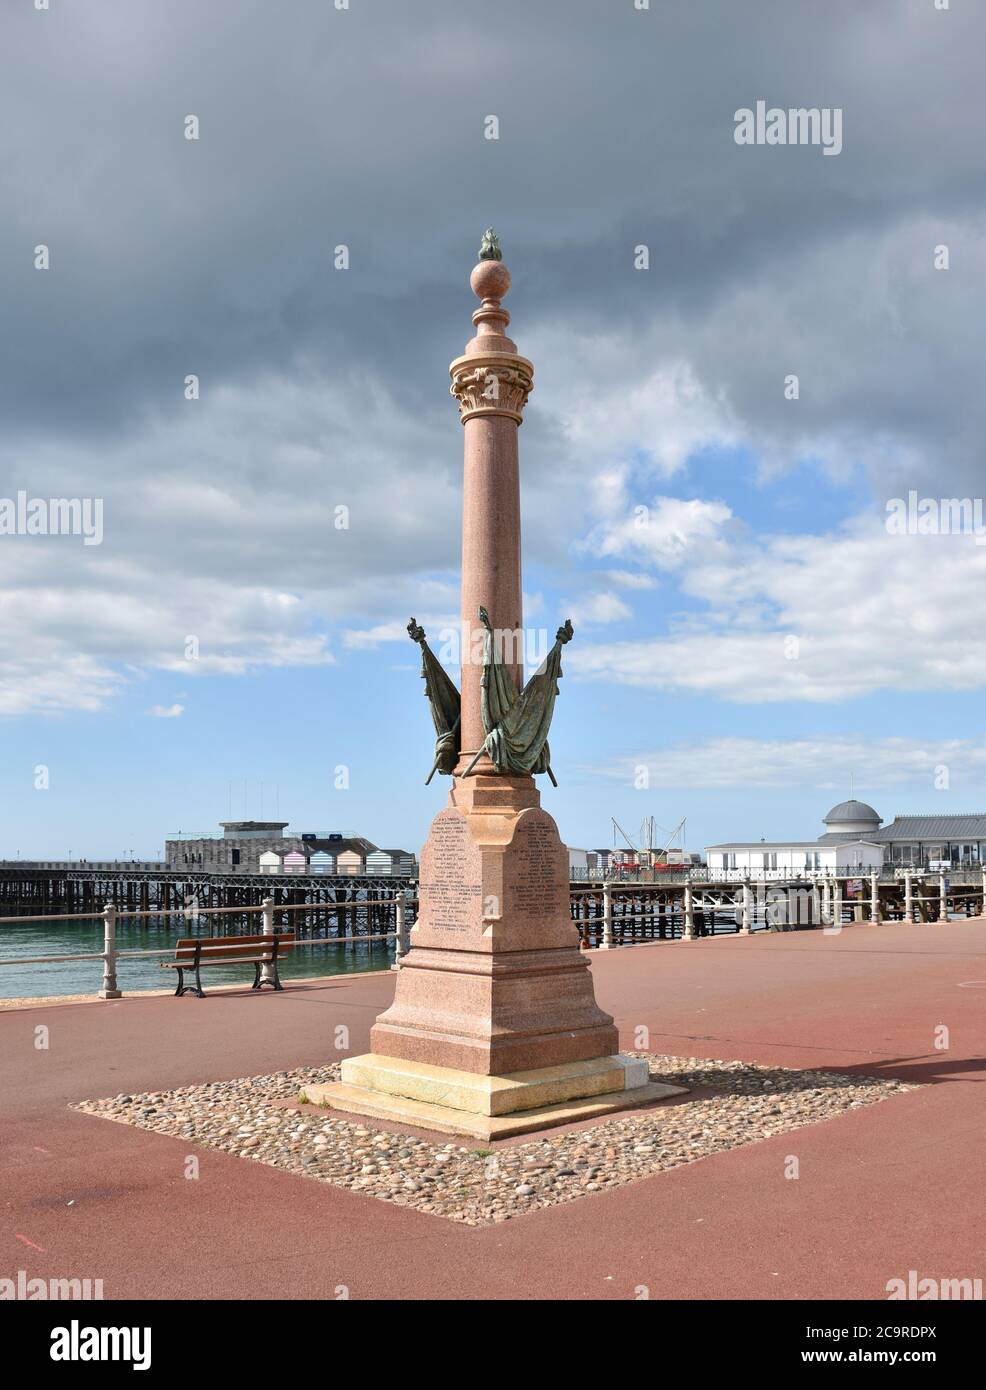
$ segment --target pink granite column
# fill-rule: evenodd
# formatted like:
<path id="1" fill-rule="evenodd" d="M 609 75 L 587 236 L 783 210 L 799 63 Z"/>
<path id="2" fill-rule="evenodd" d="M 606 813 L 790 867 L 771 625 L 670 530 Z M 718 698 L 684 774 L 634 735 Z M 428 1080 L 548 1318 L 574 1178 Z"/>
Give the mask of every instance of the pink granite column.
<path id="1" fill-rule="evenodd" d="M 520 511 L 517 433 L 533 379 L 533 365 L 517 353 L 516 346 L 504 333 L 510 314 L 500 304 L 510 285 L 510 273 L 502 262 L 482 259 L 473 270 L 469 281 L 482 306 L 471 315 L 478 331 L 461 356 L 450 364 L 451 391 L 457 398 L 464 427 L 464 477 L 461 618 L 462 639 L 460 773 L 486 738 L 481 715 L 482 640 L 484 630 L 477 617 L 480 605 L 486 608 L 496 635 L 506 643 L 500 652 L 519 689 L 523 684 L 523 634 Z M 476 766 L 479 773 L 490 766 L 485 758 Z"/>
<path id="2" fill-rule="evenodd" d="M 421 1100 L 432 1081 L 418 1085 L 416 1067 L 447 1068 L 472 1075 L 502 1077 L 545 1068 L 575 1068 L 567 1097 L 589 1095 L 593 1082 L 583 1083 L 580 1064 L 614 1057 L 619 1042 L 613 1019 L 596 1004 L 587 960 L 570 914 L 568 855 L 552 818 L 542 809 L 534 777 L 497 774 L 487 758 L 467 777 L 460 775 L 486 739 L 481 716 L 482 628 L 477 611 L 484 606 L 496 634 L 515 637 L 512 656 L 500 656 L 520 687 L 524 682 L 517 430 L 533 380 L 533 367 L 503 332 L 510 318 L 500 303 L 511 282 L 506 266 L 490 258 L 473 269 L 470 282 L 482 305 L 472 316 L 478 332 L 449 368 L 464 427 L 464 485 L 462 599 L 461 757 L 447 806 L 435 816 L 422 853 L 418 916 L 398 973 L 393 1002 L 371 1028 L 371 1052 L 366 1059 L 346 1059 L 349 1072 L 360 1084 L 345 1092 L 341 1105 L 370 1106 L 362 1113 L 381 1113 L 380 1090 L 396 1084 L 408 1098 Z M 394 1082 L 393 1061 L 410 1063 Z"/>

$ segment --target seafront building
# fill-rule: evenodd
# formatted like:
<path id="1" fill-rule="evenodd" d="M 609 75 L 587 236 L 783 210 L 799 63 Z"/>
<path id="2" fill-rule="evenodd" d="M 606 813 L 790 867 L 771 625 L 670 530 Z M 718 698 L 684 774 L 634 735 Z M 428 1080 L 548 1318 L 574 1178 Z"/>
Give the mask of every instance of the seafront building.
<path id="1" fill-rule="evenodd" d="M 220 822 L 222 833 L 196 832 L 181 834 L 166 840 L 164 858 L 166 867 L 173 871 L 266 873 L 277 872 L 308 873 L 311 861 L 317 871 L 360 874 L 367 871 L 367 863 L 374 855 L 403 856 L 412 862 L 414 857 L 401 850 L 380 851 L 373 842 L 360 836 L 346 837 L 340 832 L 315 832 L 287 833 L 288 822 L 243 820 Z M 377 867 L 376 872 L 388 872 Z"/>
<path id="2" fill-rule="evenodd" d="M 781 871 L 804 872 L 837 872 L 892 867 L 968 867 L 986 864 L 986 814 L 899 816 L 884 826 L 879 813 L 866 803 L 853 799 L 837 804 L 824 818 L 825 832 L 813 841 L 734 841 L 707 846 L 706 854 L 709 870 L 737 874 Z"/>

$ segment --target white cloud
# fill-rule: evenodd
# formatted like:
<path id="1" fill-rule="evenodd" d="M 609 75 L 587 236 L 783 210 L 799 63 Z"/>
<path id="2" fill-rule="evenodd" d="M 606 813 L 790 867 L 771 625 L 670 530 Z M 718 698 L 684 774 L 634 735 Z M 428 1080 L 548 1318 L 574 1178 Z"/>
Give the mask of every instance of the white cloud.
<path id="1" fill-rule="evenodd" d="M 731 510 L 724 503 L 660 496 L 649 503 L 634 503 L 612 508 L 612 513 L 593 527 L 581 548 L 601 557 L 617 556 L 652 564 L 659 568 L 674 568 L 682 562 L 699 541 L 706 545 L 720 538 L 724 526 L 732 517 Z"/>
<path id="2" fill-rule="evenodd" d="M 407 624 L 397 621 L 379 624 L 365 630 L 347 629 L 343 634 L 343 645 L 349 649 L 359 650 L 374 649 L 383 642 L 404 641 L 410 640 L 407 630 Z"/>
<path id="3" fill-rule="evenodd" d="M 572 675 L 670 691 L 695 692 L 745 702 L 792 700 L 839 701 L 889 688 L 909 690 L 970 690 L 986 684 L 986 646 L 975 633 L 986 577 L 986 553 L 971 536 L 923 537 L 891 536 L 877 519 L 863 516 L 841 532 L 820 536 L 764 536 L 754 549 L 711 533 L 710 542 L 697 548 L 659 549 L 653 564 L 676 567 L 682 591 L 705 606 L 671 622 L 668 635 L 574 648 L 566 666 Z M 636 536 L 624 527 L 610 528 L 625 552 L 637 549 Z"/>
<path id="4" fill-rule="evenodd" d="M 632 611 L 628 604 L 617 595 L 607 592 L 600 592 L 570 601 L 563 602 L 560 607 L 571 619 L 574 624 L 595 625 L 621 621 L 632 617 Z"/>
<path id="5" fill-rule="evenodd" d="M 0 585 L 0 668 L 3 672 L 0 714 L 99 709 L 125 686 L 134 669 L 168 670 L 190 677 L 207 674 L 241 675 L 265 666 L 322 665 L 335 661 L 324 632 L 310 631 L 319 618 L 316 608 L 275 590 L 177 575 L 165 576 L 99 552 L 79 568 L 75 585 L 16 583 L 19 568 L 11 562 L 6 585 Z"/>
<path id="6" fill-rule="evenodd" d="M 699 378 L 691 362 L 663 351 L 641 355 L 638 341 L 623 334 L 584 334 L 536 330 L 525 336 L 524 350 L 537 361 L 551 364 L 551 372 L 539 378 L 537 407 L 550 413 L 554 427 L 563 430 L 569 455 L 579 464 L 596 468 L 603 459 L 618 467 L 642 455 L 658 477 L 669 477 L 680 471 L 691 455 L 714 446 L 723 447 L 737 443 L 741 432 L 724 392 L 711 392 Z"/>
<path id="7" fill-rule="evenodd" d="M 34 643 L 13 642 L 8 639 L 0 645 L 4 676 L 0 685 L 0 715 L 15 716 L 35 712 L 51 714 L 71 710 L 90 712 L 98 711 L 123 686 L 123 678 L 119 672 L 89 656 L 64 650 L 49 639 L 40 638 Z"/>
<path id="8" fill-rule="evenodd" d="M 844 792 L 850 772 L 855 776 L 855 794 L 862 798 L 872 789 L 921 784 L 926 785 L 929 814 L 941 793 L 934 789 L 935 772 L 943 766 L 950 770 L 950 780 L 980 782 L 986 773 L 986 735 L 971 739 L 874 738 L 849 734 L 783 739 L 725 736 L 642 751 L 590 769 L 597 775 L 630 784 L 640 766 L 647 766 L 651 787 L 732 788 L 775 788 L 787 791 L 803 785 Z"/>
<path id="9" fill-rule="evenodd" d="M 179 717 L 184 713 L 185 707 L 178 702 L 168 706 L 156 705 L 146 711 L 147 715 L 158 718 L 175 718 Z"/>
<path id="10" fill-rule="evenodd" d="M 601 572 L 603 578 L 616 587 L 638 590 L 648 590 L 657 587 L 657 582 L 651 575 L 624 570 L 607 570 Z"/>
<path id="11" fill-rule="evenodd" d="M 84 477 L 87 491 L 105 498 L 103 545 L 84 550 L 70 540 L 8 536 L 0 545 L 0 713 L 102 708 L 137 672 L 151 669 L 239 676 L 261 668 L 331 664 L 332 625 L 342 616 L 388 619 L 398 588 L 410 609 L 446 610 L 455 586 L 422 573 L 422 558 L 453 560 L 452 519 L 460 504 L 455 487 L 433 468 L 429 428 L 407 415 L 378 387 L 372 388 L 374 426 L 363 430 L 357 398 L 343 381 L 329 389 L 300 370 L 297 381 L 269 374 L 240 387 L 220 386 L 193 404 L 183 402 L 166 420 L 150 416 L 135 432 L 100 450 L 56 440 L 8 443 L 0 453 L 0 468 L 16 480 L 25 471 L 25 458 L 53 494 L 73 495 Z M 186 654 L 189 636 L 199 643 L 195 660 Z M 337 526 L 339 505 L 347 507 L 346 525 Z"/>

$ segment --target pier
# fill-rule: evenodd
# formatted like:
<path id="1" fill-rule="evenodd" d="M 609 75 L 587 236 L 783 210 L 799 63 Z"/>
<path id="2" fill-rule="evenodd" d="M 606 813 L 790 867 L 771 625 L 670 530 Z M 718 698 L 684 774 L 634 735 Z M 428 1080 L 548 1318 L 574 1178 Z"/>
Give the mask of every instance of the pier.
<path id="1" fill-rule="evenodd" d="M 303 937 L 313 932 L 330 936 L 373 935 L 396 930 L 399 904 L 406 890 L 417 882 L 410 874 L 326 874 L 200 873 L 164 870 L 160 865 L 108 861 L 103 863 L 55 864 L 8 863 L 0 865 L 0 913 L 9 917 L 16 912 L 57 915 L 99 914 L 110 904 L 122 913 L 194 914 L 222 910 L 227 931 L 247 930 L 251 913 L 266 899 L 273 900 L 275 926 L 290 925 Z M 176 916 L 176 928 L 185 930 L 181 918 Z"/>
<path id="2" fill-rule="evenodd" d="M 116 976 L 116 963 L 168 954 L 160 935 L 236 935 L 290 930 L 308 950 L 332 946 L 354 953 L 363 947 L 392 952 L 393 968 L 400 970 L 419 908 L 417 878 L 409 874 L 343 874 L 197 873 L 166 871 L 156 864 L 108 863 L 0 865 L 0 924 L 38 928 L 38 949 L 20 957 L 0 948 L 0 966 L 92 961 L 92 982 L 79 983 L 84 992 L 98 992 L 101 961 L 105 977 Z M 818 873 L 806 878 L 772 872 L 746 878 L 693 866 L 671 874 L 643 868 L 635 877 L 572 881 L 569 886 L 569 913 L 583 951 L 604 951 L 650 943 L 792 931 L 838 932 L 851 925 L 929 925 L 984 916 L 984 872 L 978 868 L 957 869 L 949 873 L 897 869 L 860 875 Z M 93 924 L 103 920 L 103 949 L 53 951 L 43 938 L 48 925 Z M 115 941 L 116 924 L 130 926 L 127 942 Z M 126 989 L 132 976 L 126 969 L 119 983 Z M 21 995 L 46 992 L 28 988 Z"/>
<path id="3" fill-rule="evenodd" d="M 774 872 L 739 878 L 701 869 L 672 874 L 643 871 L 648 877 L 571 884 L 571 913 L 586 949 L 607 948 L 653 940 L 694 939 L 712 935 L 819 928 L 832 930 L 855 923 L 931 923 L 983 915 L 985 873 L 969 867 L 948 873 L 893 870 L 865 873 L 816 874 L 808 877 Z"/>
<path id="4" fill-rule="evenodd" d="M 738 878 L 696 867 L 668 874 L 644 869 L 636 877 L 571 881 L 571 915 L 587 948 L 758 930 L 807 928 L 866 921 L 929 922 L 982 915 L 986 872 L 968 867 L 947 873 L 885 869 L 878 873 L 817 874 L 808 877 L 774 872 Z M 198 873 L 168 871 L 154 865 L 106 862 L 67 865 L 0 864 L 0 911 L 9 916 L 15 909 L 46 914 L 100 913 L 109 904 L 121 912 L 168 913 L 224 910 L 230 929 L 246 925 L 250 911 L 269 898 L 273 901 L 277 925 L 291 924 L 303 934 L 310 929 L 337 935 L 396 931 L 401 901 L 417 906 L 417 877 L 411 874 L 326 874 Z"/>

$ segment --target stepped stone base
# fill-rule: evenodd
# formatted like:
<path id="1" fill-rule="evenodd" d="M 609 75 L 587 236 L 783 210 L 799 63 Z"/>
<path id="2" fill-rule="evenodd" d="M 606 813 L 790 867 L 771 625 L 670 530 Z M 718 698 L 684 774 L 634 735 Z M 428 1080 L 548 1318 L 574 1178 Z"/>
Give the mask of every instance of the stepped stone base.
<path id="1" fill-rule="evenodd" d="M 649 1081 L 645 1060 L 616 1055 L 498 1076 L 491 1076 L 370 1054 L 343 1061 L 340 1082 L 306 1087 L 303 1096 L 312 1103 L 365 1116 L 387 1119 L 427 1129 L 485 1139 L 502 1138 L 646 1104 L 683 1092 L 686 1088 Z"/>
<path id="2" fill-rule="evenodd" d="M 542 809 L 533 778 L 495 775 L 481 764 L 475 775 L 455 777 L 446 808 L 435 817 L 421 856 L 420 909 L 396 978 L 393 1002 L 370 1029 L 370 1053 L 343 1061 L 340 1082 L 313 1088 L 309 1098 L 319 1104 L 444 1132 L 492 1139 L 647 1103 L 678 1092 L 677 1088 L 650 1083 L 645 1062 L 617 1055 L 618 1035 L 613 1019 L 596 1004 L 590 968 L 570 913 L 568 854 L 552 818 Z"/>

